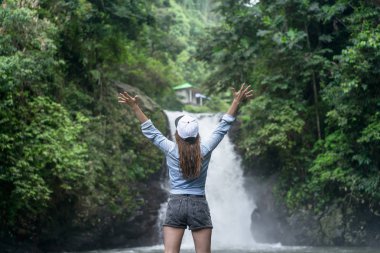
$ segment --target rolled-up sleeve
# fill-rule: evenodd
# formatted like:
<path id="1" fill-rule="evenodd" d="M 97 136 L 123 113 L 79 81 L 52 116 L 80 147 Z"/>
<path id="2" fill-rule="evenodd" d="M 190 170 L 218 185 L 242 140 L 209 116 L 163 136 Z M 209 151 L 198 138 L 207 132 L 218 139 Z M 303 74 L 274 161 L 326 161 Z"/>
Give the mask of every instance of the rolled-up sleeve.
<path id="1" fill-rule="evenodd" d="M 203 144 L 209 152 L 213 151 L 222 140 L 223 138 L 227 133 L 235 119 L 236 118 L 228 114 L 224 114 L 222 118 L 216 128 L 211 135 Z"/>
<path id="2" fill-rule="evenodd" d="M 162 151 L 166 154 L 171 150 L 174 148 L 175 144 L 164 136 L 153 124 L 151 120 L 148 120 L 141 124 L 141 129 L 143 134 L 156 146 Z"/>

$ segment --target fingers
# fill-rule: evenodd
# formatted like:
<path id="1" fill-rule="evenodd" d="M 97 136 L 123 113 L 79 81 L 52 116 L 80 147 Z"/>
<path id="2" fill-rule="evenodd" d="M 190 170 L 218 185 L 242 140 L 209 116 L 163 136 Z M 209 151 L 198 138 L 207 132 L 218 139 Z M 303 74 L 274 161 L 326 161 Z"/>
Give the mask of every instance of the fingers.
<path id="1" fill-rule="evenodd" d="M 245 99 L 249 99 L 253 97 L 253 90 L 252 90 L 250 85 L 243 82 L 238 92 L 236 92 L 235 88 L 231 87 L 231 89 L 235 98 L 241 101 Z"/>
<path id="2" fill-rule="evenodd" d="M 127 99 L 126 95 L 122 94 L 124 93 L 119 93 L 119 97 L 117 98 L 126 99 Z"/>
<path id="3" fill-rule="evenodd" d="M 127 99 L 128 101 L 128 99 L 124 94 L 120 93 L 119 93 L 118 100 L 118 102 L 125 103 Z"/>
<path id="4" fill-rule="evenodd" d="M 135 95 L 133 98 L 129 93 L 125 91 L 121 93 L 119 93 L 118 98 L 118 102 L 121 103 L 129 105 L 131 107 L 138 105 L 138 99 L 140 99 L 138 95 Z"/>
<path id="5" fill-rule="evenodd" d="M 128 93 L 127 91 L 124 91 L 122 95 L 127 98 L 129 99 L 133 99 L 132 98 Z"/>
<path id="6" fill-rule="evenodd" d="M 249 85 L 244 89 L 243 93 L 246 94 L 247 92 L 250 87 Z"/>
<path id="7" fill-rule="evenodd" d="M 253 90 L 248 90 L 250 91 L 245 92 L 245 96 L 249 96 L 253 95 Z"/>
<path id="8" fill-rule="evenodd" d="M 135 97 L 131 97 L 128 93 L 129 92 L 124 91 L 123 93 L 119 93 L 118 100 L 119 103 L 128 103 L 128 104 L 135 101 L 136 98 L 138 98 L 137 94 Z"/>
<path id="9" fill-rule="evenodd" d="M 119 102 L 123 102 L 125 99 L 125 97 L 120 93 L 119 92 L 118 100 Z"/>
<path id="10" fill-rule="evenodd" d="M 239 91 L 236 92 L 235 88 L 233 87 L 231 87 L 232 92 L 234 97 L 237 98 L 241 99 L 241 98 L 244 93 L 243 94 L 243 90 L 245 87 L 245 83 L 242 83 L 241 87 L 240 87 Z"/>
<path id="11" fill-rule="evenodd" d="M 245 95 L 245 99 L 247 99 L 247 100 L 253 97 L 254 96 L 253 91 L 254 90 L 250 90 L 246 92 Z"/>
<path id="12" fill-rule="evenodd" d="M 245 81 L 244 84 L 243 82 L 239 91 L 240 92 L 242 92 L 245 87 Z"/>
<path id="13" fill-rule="evenodd" d="M 249 99 L 253 97 L 253 90 L 252 90 L 250 85 L 243 82 L 238 92 L 236 92 L 234 88 L 231 88 L 232 92 L 233 90 L 234 97 L 240 100 Z"/>
<path id="14" fill-rule="evenodd" d="M 244 81 L 244 84 L 243 82 L 239 91 L 240 94 L 244 94 L 249 90 L 250 86 L 251 85 L 247 85 Z"/>

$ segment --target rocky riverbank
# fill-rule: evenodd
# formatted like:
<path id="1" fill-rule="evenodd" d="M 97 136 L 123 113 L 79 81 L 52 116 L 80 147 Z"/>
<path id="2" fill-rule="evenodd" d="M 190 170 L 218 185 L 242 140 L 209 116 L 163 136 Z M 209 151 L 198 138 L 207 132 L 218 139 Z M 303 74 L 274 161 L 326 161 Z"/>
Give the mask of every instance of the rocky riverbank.
<path id="1" fill-rule="evenodd" d="M 331 205 L 322 212 L 317 213 L 311 209 L 299 209 L 291 211 L 287 209 L 284 203 L 274 195 L 273 190 L 277 182 L 277 177 L 274 175 L 263 180 L 253 180 L 255 187 L 255 198 L 258 208 L 252 212 L 251 220 L 252 222 L 252 231 L 256 240 L 260 242 L 280 242 L 285 245 L 335 246 L 365 246 L 380 247 L 380 217 L 364 211 L 366 207 L 353 209 L 348 203 L 335 203 Z"/>
<path id="2" fill-rule="evenodd" d="M 0 242 L 0 252 L 7 253 L 34 253 L 51 252 L 76 251 L 113 248 L 122 247 L 128 247 L 153 245 L 158 242 L 158 234 L 157 217 L 160 204 L 166 200 L 166 192 L 161 189 L 160 182 L 164 170 L 161 170 L 154 174 L 145 182 L 139 184 L 140 189 L 139 200 L 144 202 L 129 218 L 124 220 L 120 219 L 114 219 L 105 213 L 99 213 L 98 217 L 103 220 L 95 227 L 91 229 L 80 231 L 74 230 L 66 232 L 67 236 L 64 238 L 52 238 L 48 240 L 41 239 L 39 242 L 35 243 L 28 241 L 21 241 L 14 243 L 10 243 L 6 241 Z"/>

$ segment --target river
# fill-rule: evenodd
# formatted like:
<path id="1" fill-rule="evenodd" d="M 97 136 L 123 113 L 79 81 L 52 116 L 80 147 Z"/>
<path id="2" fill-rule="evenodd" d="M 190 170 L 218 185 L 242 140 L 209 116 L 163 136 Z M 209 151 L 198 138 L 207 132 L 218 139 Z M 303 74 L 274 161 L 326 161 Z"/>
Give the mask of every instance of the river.
<path id="1" fill-rule="evenodd" d="M 266 252 L 293 253 L 380 253 L 380 249 L 360 248 L 347 248 L 331 247 L 327 248 L 309 247 L 295 247 L 283 246 L 279 243 L 275 244 L 262 244 L 256 242 L 251 233 L 251 214 L 255 207 L 255 200 L 245 191 L 243 172 L 241 166 L 241 160 L 234 150 L 234 146 L 227 135 L 213 153 L 210 163 L 206 185 L 206 194 L 210 207 L 214 227 L 212 238 L 212 252 L 223 253 L 262 253 Z M 199 121 L 201 139 L 210 135 L 214 129 L 222 115 L 202 114 L 193 114 Z M 157 245 L 157 246 L 90 251 L 92 253 L 154 253 L 163 252 L 163 245 Z M 181 252 L 186 253 L 191 253 L 195 252 L 190 231 L 186 231 L 183 240 L 181 248 Z M 183 114 L 180 112 L 166 112 L 170 123 L 171 133 L 173 136 L 175 131 L 174 119 Z M 163 203 L 160 210 L 157 211 L 161 214 L 156 226 L 161 226 L 162 220 L 165 216 L 166 203 Z M 162 187 L 166 188 L 168 184 L 163 183 Z"/>
<path id="2" fill-rule="evenodd" d="M 380 249 L 362 248 L 354 248 L 332 247 L 288 247 L 279 245 L 275 246 L 262 245 L 254 249 L 212 249 L 212 253 L 379 253 Z M 125 249 L 121 249 L 92 251 L 87 253 L 163 253 L 163 247 L 161 244 L 160 246 L 146 247 L 135 248 Z M 181 253 L 194 253 L 196 252 L 192 249 L 181 248 Z"/>

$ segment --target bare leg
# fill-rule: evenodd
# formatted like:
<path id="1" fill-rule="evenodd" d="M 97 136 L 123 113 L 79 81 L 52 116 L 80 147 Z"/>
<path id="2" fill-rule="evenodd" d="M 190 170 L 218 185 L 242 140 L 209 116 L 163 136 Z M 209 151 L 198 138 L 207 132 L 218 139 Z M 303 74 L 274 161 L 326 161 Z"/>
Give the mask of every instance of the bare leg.
<path id="1" fill-rule="evenodd" d="M 165 226 L 163 227 L 164 237 L 164 243 L 165 253 L 179 253 L 180 251 L 181 242 L 183 237 L 184 233 L 185 230 L 181 228 L 176 228 Z"/>
<path id="2" fill-rule="evenodd" d="M 203 229 L 192 231 L 192 234 L 195 246 L 196 252 L 197 253 L 210 253 L 211 251 L 211 239 L 212 229 L 210 228 L 207 228 Z"/>

